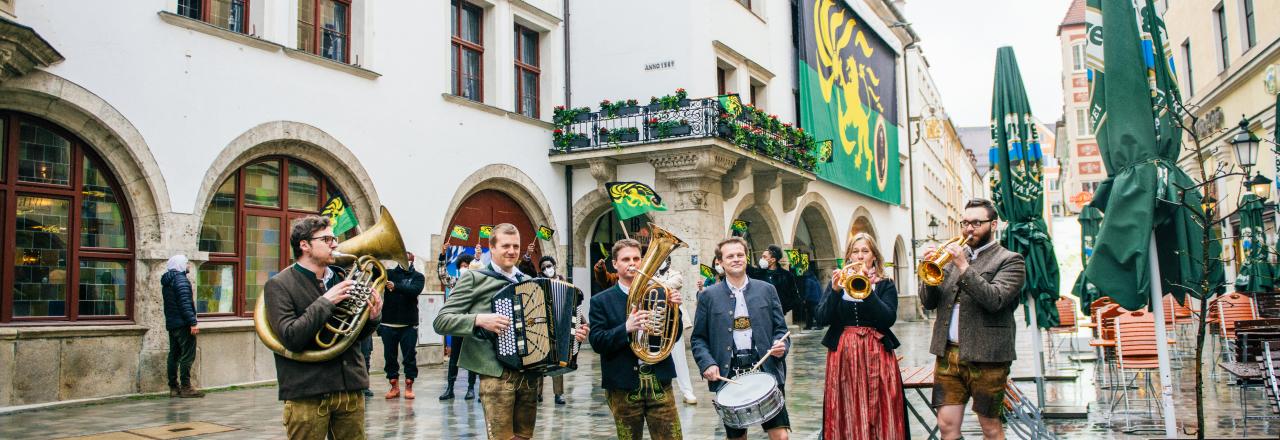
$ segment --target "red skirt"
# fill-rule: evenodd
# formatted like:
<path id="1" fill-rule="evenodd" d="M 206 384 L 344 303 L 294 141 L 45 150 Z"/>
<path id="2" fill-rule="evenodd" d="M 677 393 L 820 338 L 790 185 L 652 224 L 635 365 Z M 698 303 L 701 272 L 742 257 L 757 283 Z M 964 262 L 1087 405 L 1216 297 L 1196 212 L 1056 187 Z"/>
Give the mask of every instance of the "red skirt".
<path id="1" fill-rule="evenodd" d="M 840 337 L 837 350 L 828 353 L 823 418 L 824 438 L 828 440 L 857 439 L 874 439 L 883 440 L 904 439 L 908 437 L 905 414 L 904 396 L 899 365 L 894 353 L 884 347 L 879 331 L 869 327 L 846 327 Z"/>

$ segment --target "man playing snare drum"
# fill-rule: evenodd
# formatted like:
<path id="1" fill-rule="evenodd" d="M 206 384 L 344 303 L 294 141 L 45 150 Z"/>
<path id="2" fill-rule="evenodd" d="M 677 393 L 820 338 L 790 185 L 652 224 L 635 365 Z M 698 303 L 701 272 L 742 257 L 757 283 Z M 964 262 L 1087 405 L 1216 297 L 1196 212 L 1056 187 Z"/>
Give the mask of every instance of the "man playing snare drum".
<path id="1" fill-rule="evenodd" d="M 627 310 L 629 289 L 644 287 L 632 285 L 641 263 L 641 244 L 633 239 L 623 239 L 614 244 L 612 251 L 618 284 L 592 297 L 589 320 L 591 328 L 589 339 L 592 347 L 601 357 L 602 384 L 606 391 L 606 399 L 615 420 L 618 439 L 640 439 L 647 419 L 650 436 L 653 440 L 681 439 L 682 435 L 671 382 L 676 375 L 676 367 L 670 357 L 651 365 L 640 361 L 630 348 L 632 334 L 641 329 L 650 318 L 648 310 Z M 671 307 L 679 307 L 682 298 L 677 290 L 669 290 L 667 299 Z M 683 350 L 683 346 L 676 346 L 674 350 Z"/>
<path id="2" fill-rule="evenodd" d="M 749 279 L 746 275 L 747 261 L 747 243 L 741 237 L 732 237 L 719 243 L 716 252 L 726 274 L 725 281 L 707 287 L 700 296 L 697 306 L 691 344 L 694 357 L 704 378 L 708 381 L 711 391 L 715 392 L 725 385 L 724 380 L 746 372 L 763 357 L 768 356 L 759 370 L 771 374 L 782 391 L 785 375 L 785 357 L 789 349 L 789 342 L 782 339 L 787 330 L 780 300 L 774 287 L 762 281 Z M 762 424 L 772 440 L 788 439 L 790 430 L 787 410 L 784 406 L 777 415 Z M 746 439 L 746 430 L 725 426 L 728 439 Z"/>

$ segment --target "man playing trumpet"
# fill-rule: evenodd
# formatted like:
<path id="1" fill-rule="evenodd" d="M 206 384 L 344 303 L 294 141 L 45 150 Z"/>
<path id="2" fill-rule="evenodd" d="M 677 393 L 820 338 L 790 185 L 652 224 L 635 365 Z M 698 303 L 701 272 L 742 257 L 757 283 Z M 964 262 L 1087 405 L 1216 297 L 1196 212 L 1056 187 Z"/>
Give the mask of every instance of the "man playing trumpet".
<path id="1" fill-rule="evenodd" d="M 650 438 L 657 440 L 682 438 L 671 382 L 677 375 L 676 366 L 669 356 L 652 365 L 640 361 L 631 349 L 632 334 L 645 328 L 653 317 L 648 310 L 627 309 L 630 289 L 645 287 L 633 285 L 641 264 L 641 244 L 633 239 L 622 239 L 611 248 L 619 283 L 592 297 L 590 311 L 590 345 L 601 357 L 602 386 L 606 391 L 606 400 L 615 420 L 618 439 L 638 439 L 642 437 L 644 426 L 647 419 Z M 681 298 L 676 286 L 666 286 L 668 308 L 680 307 Z M 676 346 L 674 350 L 684 350 L 683 346 Z"/>
<path id="2" fill-rule="evenodd" d="M 972 409 L 977 416 L 986 439 L 1004 439 L 1000 418 L 1003 408 L 1004 391 L 1011 363 L 1015 358 L 1015 330 L 1013 313 L 1019 304 L 1018 299 L 1025 277 L 1024 257 L 1004 248 L 993 239 L 999 221 L 992 201 L 974 198 L 966 204 L 961 227 L 968 240 L 964 243 L 950 242 L 942 250 L 931 245 L 924 249 L 924 259 L 931 262 L 943 252 L 951 256 L 951 262 L 943 267 L 945 274 L 940 284 L 921 283 L 919 293 L 925 310 L 941 309 L 934 326 L 930 352 L 936 356 L 932 405 L 938 407 L 937 418 L 943 440 L 959 439 L 964 405 L 973 397 Z"/>

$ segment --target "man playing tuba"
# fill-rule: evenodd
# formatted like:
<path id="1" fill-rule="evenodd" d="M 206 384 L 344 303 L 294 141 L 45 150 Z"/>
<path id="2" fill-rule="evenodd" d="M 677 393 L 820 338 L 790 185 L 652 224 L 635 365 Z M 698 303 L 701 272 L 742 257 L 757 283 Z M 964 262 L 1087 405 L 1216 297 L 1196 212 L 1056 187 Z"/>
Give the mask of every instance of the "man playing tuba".
<path id="1" fill-rule="evenodd" d="M 651 439 L 682 439 L 671 381 L 677 376 L 676 366 L 669 356 L 654 364 L 641 362 L 631 348 L 632 335 L 644 329 L 652 317 L 650 310 L 628 309 L 628 299 L 631 288 L 644 288 L 633 284 L 641 266 L 641 244 L 633 238 L 616 241 L 612 249 L 618 284 L 592 297 L 589 322 L 591 326 L 590 341 L 592 347 L 601 357 L 602 384 L 606 391 L 606 399 L 615 420 L 618 438 L 627 439 L 640 439 L 647 419 Z M 682 299 L 677 289 L 669 289 L 665 299 L 669 307 L 679 307 Z M 684 329 L 680 325 L 677 337 Z M 675 350 L 684 350 L 682 345 Z"/>
<path id="2" fill-rule="evenodd" d="M 292 226 L 290 242 L 296 262 L 269 279 L 263 289 L 266 317 L 285 349 L 298 354 L 313 348 L 317 334 L 334 312 L 335 306 L 351 295 L 355 283 L 336 274 L 342 269 L 329 266 L 334 263 L 337 240 L 327 217 L 311 216 L 297 220 Z M 331 359 L 318 362 L 304 362 L 291 359 L 279 353 L 274 354 L 279 390 L 279 399 L 285 402 L 283 419 L 288 438 L 324 440 L 329 433 L 336 439 L 365 439 L 365 400 L 361 392 L 368 387 L 367 360 L 356 344 L 351 344 L 347 349 Z M 368 322 L 354 340 L 360 340 L 369 336 L 378 325 L 382 307 L 380 295 L 370 295 Z"/>

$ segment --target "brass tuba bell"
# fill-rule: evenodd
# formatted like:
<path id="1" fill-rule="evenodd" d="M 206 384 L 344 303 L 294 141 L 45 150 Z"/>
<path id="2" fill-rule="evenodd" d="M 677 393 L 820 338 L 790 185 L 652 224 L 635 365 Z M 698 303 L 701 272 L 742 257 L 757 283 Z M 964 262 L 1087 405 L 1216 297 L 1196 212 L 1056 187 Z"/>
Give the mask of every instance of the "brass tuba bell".
<path id="1" fill-rule="evenodd" d="M 266 317 L 264 294 L 258 297 L 254 312 L 255 331 L 266 347 L 276 353 L 289 359 L 302 362 L 323 362 L 338 356 L 351 346 L 368 321 L 370 300 L 373 295 L 381 295 L 386 283 L 386 270 L 379 260 L 395 261 L 403 267 L 408 266 L 404 244 L 395 222 L 385 207 L 381 207 L 379 221 L 373 226 L 359 235 L 341 243 L 334 252 L 335 264 L 342 265 L 351 264 L 345 279 L 356 281 L 349 297 L 336 305 L 332 314 L 315 336 L 315 345 L 319 349 L 294 352 L 286 349 Z"/>
<path id="2" fill-rule="evenodd" d="M 627 310 L 643 310 L 651 312 L 649 320 L 631 335 L 631 349 L 640 361 L 650 364 L 656 364 L 667 357 L 675 344 L 681 325 L 679 307 L 666 301 L 666 288 L 652 277 L 673 250 L 685 245 L 678 237 L 650 223 L 649 226 L 652 233 L 648 249 L 643 257 L 628 295 Z"/>
<path id="3" fill-rule="evenodd" d="M 938 286 L 943 282 L 945 275 L 943 268 L 953 259 L 957 257 L 946 251 L 944 248 L 953 243 L 960 244 L 968 243 L 970 236 L 966 235 L 956 237 L 942 244 L 936 251 L 933 259 L 922 261 L 918 269 L 918 276 L 925 285 L 932 286 Z"/>

